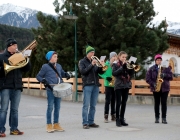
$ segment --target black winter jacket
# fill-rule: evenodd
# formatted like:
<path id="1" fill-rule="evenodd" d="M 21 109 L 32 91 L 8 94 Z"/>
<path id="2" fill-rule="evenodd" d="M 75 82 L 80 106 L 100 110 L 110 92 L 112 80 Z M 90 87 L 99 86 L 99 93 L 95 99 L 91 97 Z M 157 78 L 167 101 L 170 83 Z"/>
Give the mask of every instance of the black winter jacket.
<path id="1" fill-rule="evenodd" d="M 26 72 L 30 70 L 31 64 L 29 63 L 25 66 L 22 68 L 15 69 L 10 71 L 10 72 L 6 74 L 8 75 L 5 75 L 4 70 L 4 63 L 8 64 L 9 66 L 9 63 L 8 58 L 13 54 L 10 54 L 6 49 L 5 52 L 1 54 L 0 55 L 0 90 L 3 89 L 20 89 L 22 91 L 23 86 L 22 79 L 22 72 Z"/>
<path id="2" fill-rule="evenodd" d="M 89 85 L 95 85 L 100 86 L 99 79 L 99 75 L 97 74 L 101 74 L 105 73 L 103 72 L 101 67 L 97 67 L 95 64 L 94 66 L 92 65 L 90 60 L 86 57 L 85 57 L 79 61 L 79 68 L 81 75 L 83 83 L 83 87 Z"/>
<path id="3" fill-rule="evenodd" d="M 134 73 L 134 69 L 130 69 L 124 68 L 122 67 L 122 63 L 121 61 L 117 63 L 114 63 L 112 66 L 112 74 L 115 78 L 115 83 L 114 87 L 115 91 L 117 89 L 126 89 L 124 88 L 130 89 L 132 86 L 131 79 Z"/>

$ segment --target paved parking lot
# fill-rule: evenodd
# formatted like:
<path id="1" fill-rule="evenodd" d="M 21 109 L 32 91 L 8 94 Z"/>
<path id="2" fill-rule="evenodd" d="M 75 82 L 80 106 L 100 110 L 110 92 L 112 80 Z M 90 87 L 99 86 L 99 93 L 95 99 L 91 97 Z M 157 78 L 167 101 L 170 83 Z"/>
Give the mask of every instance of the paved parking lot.
<path id="1" fill-rule="evenodd" d="M 154 121 L 154 113 L 152 105 L 140 105 L 128 104 L 127 107 L 125 117 L 130 126 L 126 127 L 121 127 L 119 128 L 115 126 L 115 122 L 104 123 L 103 115 L 104 109 L 104 103 L 97 103 L 95 122 L 100 125 L 100 128 L 93 128 L 86 130 L 82 128 L 82 119 L 81 114 L 82 106 L 82 102 L 77 103 L 75 102 L 70 102 L 62 101 L 61 104 L 60 118 L 60 122 L 62 126 L 65 130 L 65 132 L 60 132 L 48 133 L 45 131 L 46 127 L 46 121 L 45 116 L 47 103 L 46 102 L 46 98 L 32 96 L 26 95 L 22 95 L 19 113 L 19 129 L 25 132 L 25 134 L 21 136 L 13 136 L 9 135 L 9 131 L 8 120 L 6 125 L 7 129 L 6 134 L 7 135 L 6 140 L 14 140 L 18 139 L 23 140 L 180 140 L 180 106 L 176 106 L 170 105 L 168 107 L 168 114 L 167 118 L 168 124 L 161 124 L 163 123 L 155 124 Z"/>

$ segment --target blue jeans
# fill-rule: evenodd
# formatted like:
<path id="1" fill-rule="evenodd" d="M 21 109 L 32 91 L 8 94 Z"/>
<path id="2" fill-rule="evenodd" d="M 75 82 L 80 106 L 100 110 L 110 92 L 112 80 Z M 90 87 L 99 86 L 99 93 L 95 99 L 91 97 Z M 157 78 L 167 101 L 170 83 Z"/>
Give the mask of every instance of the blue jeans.
<path id="1" fill-rule="evenodd" d="M 99 93 L 99 87 L 95 85 L 91 85 L 89 86 L 85 86 L 83 89 L 84 96 L 83 101 L 82 116 L 83 120 L 82 124 L 84 125 L 86 124 L 90 125 L 94 123 L 95 109 L 96 106 Z M 88 111 L 89 109 L 89 113 Z"/>
<path id="2" fill-rule="evenodd" d="M 52 124 L 52 120 L 51 122 L 53 107 L 54 109 L 54 119 L 53 123 L 57 123 L 59 122 L 59 118 L 60 106 L 61 98 L 58 98 L 54 96 L 51 90 L 47 90 L 47 103 L 48 101 L 46 116 L 47 120 L 47 124 Z"/>
<path id="3" fill-rule="evenodd" d="M 10 112 L 9 121 L 10 131 L 16 130 L 18 126 L 18 110 L 21 97 L 21 90 L 9 89 L 2 89 L 4 90 L 0 90 L 0 96 L 1 100 L 0 105 L 1 103 L 0 108 L 0 132 L 5 132 L 6 130 L 6 128 L 5 127 L 7 114 L 9 102 L 10 102 Z"/>

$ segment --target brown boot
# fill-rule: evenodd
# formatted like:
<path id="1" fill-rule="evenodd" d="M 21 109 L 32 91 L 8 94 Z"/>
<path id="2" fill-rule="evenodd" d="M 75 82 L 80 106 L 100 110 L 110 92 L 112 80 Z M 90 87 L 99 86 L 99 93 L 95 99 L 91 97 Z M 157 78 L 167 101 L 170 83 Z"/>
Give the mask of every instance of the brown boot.
<path id="1" fill-rule="evenodd" d="M 60 124 L 59 123 L 55 123 L 53 127 L 54 130 L 57 131 L 61 131 L 61 132 L 65 130 L 60 126 Z"/>
<path id="2" fill-rule="evenodd" d="M 104 122 L 107 123 L 108 123 L 108 114 L 105 114 L 104 117 Z"/>
<path id="3" fill-rule="evenodd" d="M 49 133 L 55 132 L 54 131 L 52 124 L 47 124 L 47 126 L 46 131 Z"/>
<path id="4" fill-rule="evenodd" d="M 112 121 L 116 121 L 116 117 L 114 113 L 112 116 L 111 114 L 111 119 Z"/>

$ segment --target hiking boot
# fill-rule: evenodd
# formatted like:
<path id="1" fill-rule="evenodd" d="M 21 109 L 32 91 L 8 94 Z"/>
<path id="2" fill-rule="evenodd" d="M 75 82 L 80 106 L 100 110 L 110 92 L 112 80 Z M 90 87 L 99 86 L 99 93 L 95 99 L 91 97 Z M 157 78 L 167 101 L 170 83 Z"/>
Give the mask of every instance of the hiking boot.
<path id="1" fill-rule="evenodd" d="M 23 132 L 22 132 L 17 129 L 16 130 L 10 131 L 10 135 L 23 135 L 25 133 Z"/>
<path id="2" fill-rule="evenodd" d="M 163 124 L 167 124 L 166 118 L 162 118 L 162 122 Z"/>
<path id="3" fill-rule="evenodd" d="M 112 116 L 111 114 L 111 119 L 112 121 L 116 121 L 116 117 L 114 113 Z"/>
<path id="4" fill-rule="evenodd" d="M 61 132 L 65 130 L 60 126 L 60 124 L 59 123 L 55 123 L 53 127 L 54 131 L 61 131 Z"/>
<path id="5" fill-rule="evenodd" d="M 104 122 L 107 123 L 108 123 L 108 114 L 105 114 L 104 117 Z"/>
<path id="6" fill-rule="evenodd" d="M 155 118 L 155 123 L 159 123 L 159 118 Z"/>
<path id="7" fill-rule="evenodd" d="M 6 137 L 6 134 L 4 132 L 0 132 L 0 137 Z"/>
<path id="8" fill-rule="evenodd" d="M 121 127 L 121 123 L 119 118 L 116 118 L 116 125 L 117 127 Z"/>
<path id="9" fill-rule="evenodd" d="M 47 124 L 46 131 L 49 133 L 55 132 L 54 131 L 52 124 Z"/>
<path id="10" fill-rule="evenodd" d="M 100 126 L 94 123 L 90 125 L 89 126 L 89 127 L 96 128 L 98 128 Z"/>
<path id="11" fill-rule="evenodd" d="M 120 119 L 121 125 L 126 126 L 128 126 L 128 124 L 126 123 L 124 118 L 122 118 Z"/>
<path id="12" fill-rule="evenodd" d="M 89 125 L 85 124 L 84 126 L 83 124 L 83 129 L 89 129 Z"/>

